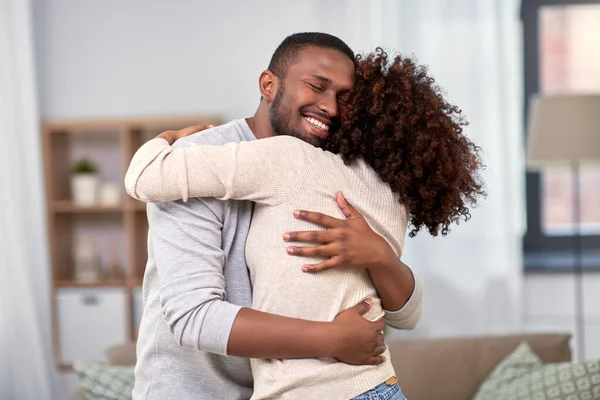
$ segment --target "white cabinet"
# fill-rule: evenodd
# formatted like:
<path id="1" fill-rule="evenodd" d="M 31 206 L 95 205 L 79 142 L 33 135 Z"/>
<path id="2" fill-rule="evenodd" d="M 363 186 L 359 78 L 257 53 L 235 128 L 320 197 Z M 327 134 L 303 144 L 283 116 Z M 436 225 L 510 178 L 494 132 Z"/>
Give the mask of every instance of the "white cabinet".
<path id="1" fill-rule="evenodd" d="M 59 399 L 66 400 L 81 400 L 81 391 L 79 387 L 78 377 L 75 372 L 64 372 L 60 374 L 58 381 L 59 387 Z"/>
<path id="2" fill-rule="evenodd" d="M 69 364 L 76 360 L 84 360 L 106 362 L 105 354 L 107 347 L 128 343 L 127 296 L 125 289 L 115 288 L 63 288 L 57 290 L 57 314 L 61 364 Z"/>

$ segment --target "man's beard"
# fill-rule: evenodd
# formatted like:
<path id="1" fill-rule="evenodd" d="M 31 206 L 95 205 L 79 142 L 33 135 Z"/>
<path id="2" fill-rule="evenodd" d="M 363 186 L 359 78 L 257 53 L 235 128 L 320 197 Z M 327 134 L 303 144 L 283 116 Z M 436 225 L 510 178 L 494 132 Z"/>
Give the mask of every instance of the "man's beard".
<path id="1" fill-rule="evenodd" d="M 283 101 L 283 96 L 285 92 L 283 84 L 282 83 L 274 97 L 269 110 L 269 119 L 275 135 L 283 135 L 296 137 L 316 147 L 324 147 L 324 141 L 316 136 L 303 134 L 297 129 L 292 128 L 291 123 L 291 117 L 292 111 L 287 103 Z M 301 114 L 300 118 L 304 118 Z"/>

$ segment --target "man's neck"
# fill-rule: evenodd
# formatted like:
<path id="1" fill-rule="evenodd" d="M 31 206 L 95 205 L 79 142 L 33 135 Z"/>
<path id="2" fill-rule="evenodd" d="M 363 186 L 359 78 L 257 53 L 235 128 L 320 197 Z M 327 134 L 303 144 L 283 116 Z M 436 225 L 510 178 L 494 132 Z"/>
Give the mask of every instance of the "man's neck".
<path id="1" fill-rule="evenodd" d="M 273 130 L 268 117 L 268 109 L 262 103 L 256 112 L 253 117 L 246 118 L 246 122 L 247 122 L 254 135 L 258 139 L 260 139 L 274 136 Z"/>

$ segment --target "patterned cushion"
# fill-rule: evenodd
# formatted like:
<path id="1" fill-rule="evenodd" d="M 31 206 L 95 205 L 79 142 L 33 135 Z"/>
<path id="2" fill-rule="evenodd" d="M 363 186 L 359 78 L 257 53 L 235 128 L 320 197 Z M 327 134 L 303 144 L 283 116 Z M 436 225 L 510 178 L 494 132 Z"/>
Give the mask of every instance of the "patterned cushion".
<path id="1" fill-rule="evenodd" d="M 600 399 L 600 360 L 577 363 L 556 363 L 544 364 L 527 343 L 523 342 L 493 370 L 489 377 L 483 382 L 473 400 L 544 400 L 548 399 L 567 400 L 591 400 Z"/>
<path id="2" fill-rule="evenodd" d="M 132 394 L 134 383 L 134 367 L 130 366 L 122 366 L 102 365 L 95 363 L 77 361 L 72 365 L 77 374 L 80 385 L 88 400 L 131 400 Z"/>

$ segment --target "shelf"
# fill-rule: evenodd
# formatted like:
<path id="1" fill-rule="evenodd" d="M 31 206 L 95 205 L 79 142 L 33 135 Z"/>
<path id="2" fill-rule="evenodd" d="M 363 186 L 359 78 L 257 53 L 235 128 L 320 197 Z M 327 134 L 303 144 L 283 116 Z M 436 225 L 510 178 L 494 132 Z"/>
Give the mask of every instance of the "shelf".
<path id="1" fill-rule="evenodd" d="M 79 206 L 70 201 L 56 201 L 52 203 L 52 211 L 56 213 L 66 213 L 83 214 L 85 213 L 90 214 L 113 213 L 119 213 L 123 211 L 124 207 L 123 205 L 107 206 L 103 206 L 99 205 L 95 206 Z"/>
<path id="2" fill-rule="evenodd" d="M 125 210 L 142 211 L 146 211 L 146 202 L 131 200 L 126 203 L 112 206 L 104 206 L 100 205 L 88 206 L 79 206 L 70 201 L 53 201 L 51 210 L 55 213 L 89 214 L 115 213 L 119 213 Z"/>
<path id="3" fill-rule="evenodd" d="M 163 130 L 180 128 L 201 124 L 208 125 L 210 124 L 217 125 L 222 122 L 222 118 L 215 115 L 204 115 L 200 116 L 189 116 L 156 118 L 134 118 L 112 119 L 90 120 L 46 121 L 43 125 L 44 130 L 50 133 L 61 133 L 65 131 L 78 133 L 79 132 L 102 131 L 119 129 L 123 133 L 122 127 L 131 127 L 143 129 L 161 129 Z"/>
<path id="4" fill-rule="evenodd" d="M 139 211 L 146 211 L 146 203 L 141 201 L 138 201 L 132 198 L 130 198 L 129 200 L 128 198 L 127 206 L 126 206 L 128 210 Z"/>
<path id="5" fill-rule="evenodd" d="M 53 297 L 52 301 L 54 338 L 57 354 L 58 367 L 62 372 L 71 370 L 70 360 L 82 358 L 81 354 L 87 354 L 96 326 L 89 326 L 79 318 L 98 311 L 97 307 L 78 307 L 58 310 L 68 296 L 110 296 L 117 292 L 121 299 L 118 303 L 99 303 L 123 316 L 126 338 L 115 342 L 134 339 L 138 334 L 133 318 L 135 302 L 139 302 L 139 289 L 142 285 L 148 254 L 147 246 L 148 226 L 146 211 L 147 204 L 136 200 L 126 194 L 122 185 L 127 167 L 138 148 L 161 131 L 171 129 L 175 130 L 194 125 L 220 125 L 223 119 L 214 115 L 189 115 L 185 116 L 168 116 L 164 118 L 122 118 L 87 120 L 45 121 L 42 125 L 42 137 L 46 191 L 46 205 L 49 247 L 53 281 L 52 280 Z M 123 196 L 119 204 L 112 206 L 95 205 L 91 206 L 78 206 L 72 200 L 71 178 L 74 162 L 85 157 L 98 165 L 103 182 L 118 182 Z M 97 249 L 103 266 L 119 264 L 122 275 L 103 275 L 105 279 L 87 283 L 78 282 L 73 273 L 75 266 L 73 253 L 79 238 L 85 235 L 91 237 Z M 111 332 L 116 333 L 115 329 L 122 333 L 123 329 L 111 326 Z M 112 271 L 110 267 L 102 271 Z"/>
<path id="6" fill-rule="evenodd" d="M 72 364 L 58 364 L 57 366 L 59 371 L 62 372 L 72 372 L 74 371 L 73 366 Z"/>
<path id="7" fill-rule="evenodd" d="M 143 278 L 130 278 L 132 279 L 128 279 L 128 286 L 132 288 L 132 289 L 136 287 L 141 287 L 143 283 Z"/>
<path id="8" fill-rule="evenodd" d="M 123 279 L 112 280 L 104 280 L 93 282 L 79 282 L 71 280 L 60 280 L 55 282 L 55 287 L 65 288 L 69 287 L 78 288 L 93 288 L 116 287 L 122 287 L 126 286 L 126 281 Z"/>

